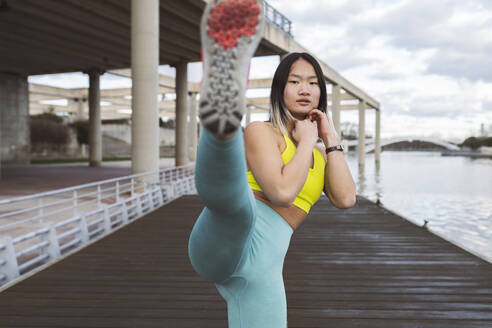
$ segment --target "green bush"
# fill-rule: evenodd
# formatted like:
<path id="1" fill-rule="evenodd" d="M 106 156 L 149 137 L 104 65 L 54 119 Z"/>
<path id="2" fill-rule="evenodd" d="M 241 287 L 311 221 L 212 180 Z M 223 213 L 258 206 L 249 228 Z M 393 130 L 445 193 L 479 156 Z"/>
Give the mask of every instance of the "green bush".
<path id="1" fill-rule="evenodd" d="M 63 119 L 59 116 L 53 113 L 48 112 L 40 114 L 30 116 L 30 119 L 39 119 L 46 120 L 58 123 L 63 123 Z"/>
<path id="2" fill-rule="evenodd" d="M 70 124 L 71 127 L 75 129 L 76 134 L 77 138 L 77 142 L 81 145 L 84 144 L 88 145 L 89 143 L 89 121 L 85 120 L 86 121 L 77 121 Z"/>
<path id="3" fill-rule="evenodd" d="M 176 125 L 176 123 L 174 119 L 170 119 L 166 121 L 165 121 L 161 118 L 159 118 L 159 127 L 163 128 L 174 129 L 175 129 Z"/>
<path id="4" fill-rule="evenodd" d="M 42 144 L 65 145 L 69 142 L 69 132 L 68 127 L 63 124 L 45 116 L 43 118 L 44 114 L 36 116 L 30 119 L 30 137 L 32 145 Z"/>
<path id="5" fill-rule="evenodd" d="M 131 124 L 129 122 L 130 120 L 126 118 L 121 118 L 123 119 L 110 119 L 102 120 L 102 123 L 103 125 L 108 124 L 115 124 L 123 125 L 127 125 Z"/>
<path id="6" fill-rule="evenodd" d="M 464 140 L 464 141 L 460 146 L 470 147 L 472 149 L 477 149 L 482 146 L 485 146 L 492 147 L 492 137 L 473 137 L 473 136 Z"/>

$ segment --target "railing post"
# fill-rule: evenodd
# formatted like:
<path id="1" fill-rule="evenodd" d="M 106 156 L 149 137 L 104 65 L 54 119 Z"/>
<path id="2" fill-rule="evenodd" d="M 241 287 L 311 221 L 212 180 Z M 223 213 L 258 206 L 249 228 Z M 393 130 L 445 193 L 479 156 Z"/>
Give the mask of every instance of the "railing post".
<path id="1" fill-rule="evenodd" d="M 169 184 L 162 184 L 161 187 L 161 193 L 163 201 L 163 203 L 167 202 L 172 199 L 172 186 Z"/>
<path id="2" fill-rule="evenodd" d="M 126 204 L 126 203 L 124 200 L 122 203 L 122 218 L 123 224 L 127 224 L 128 222 L 128 210 Z"/>
<path id="3" fill-rule="evenodd" d="M 14 248 L 12 238 L 9 236 L 0 237 L 0 260 L 4 261 L 0 267 L 0 272 L 6 276 L 6 282 L 16 279 L 20 274 L 18 266 L 17 259 Z"/>
<path id="4" fill-rule="evenodd" d="M 103 215 L 104 225 L 105 234 L 106 234 L 110 233 L 111 229 L 111 222 L 109 210 L 107 206 L 106 205 L 103 211 Z"/>
<path id="5" fill-rule="evenodd" d="M 72 202 L 73 200 L 73 214 L 75 217 L 78 213 L 78 205 L 77 192 L 75 189 L 73 192 L 73 196 L 71 197 L 73 197 Z"/>
<path id="6" fill-rule="evenodd" d="M 88 228 L 86 220 L 86 217 L 83 213 L 80 217 L 79 225 L 80 229 L 80 236 L 83 244 L 86 244 L 89 240 L 89 235 Z"/>
<path id="7" fill-rule="evenodd" d="M 164 202 L 163 196 L 162 194 L 162 190 L 160 187 L 155 190 L 157 191 L 158 205 L 156 206 L 159 206 L 163 204 Z"/>
<path id="8" fill-rule="evenodd" d="M 145 193 L 147 194 L 147 198 L 149 203 L 149 210 L 152 210 L 155 206 L 153 200 L 152 194 L 152 190 L 149 190 Z"/>
<path id="9" fill-rule="evenodd" d="M 97 186 L 97 203 L 98 209 L 101 205 L 101 187 L 99 183 Z"/>
<path id="10" fill-rule="evenodd" d="M 116 202 L 119 202 L 120 200 L 120 195 L 119 197 L 120 192 L 119 190 L 120 186 L 119 185 L 119 181 L 117 181 L 116 184 L 116 189 L 115 194 L 116 192 L 115 198 Z"/>
<path id="11" fill-rule="evenodd" d="M 194 180 L 193 178 L 188 178 L 189 192 L 189 194 L 193 194 L 196 193 L 195 187 Z"/>
<path id="12" fill-rule="evenodd" d="M 136 205 L 137 211 L 137 217 L 140 217 L 142 214 L 143 213 L 142 208 L 142 203 L 140 197 L 140 195 L 137 195 L 136 199 L 137 207 Z"/>
<path id="13" fill-rule="evenodd" d="M 56 233 L 55 223 L 50 222 L 43 226 L 49 230 L 46 234 L 41 235 L 40 239 L 43 241 L 43 240 L 47 240 L 49 243 L 46 250 L 50 258 L 50 260 L 54 260 L 60 257 L 60 251 L 58 239 Z"/>

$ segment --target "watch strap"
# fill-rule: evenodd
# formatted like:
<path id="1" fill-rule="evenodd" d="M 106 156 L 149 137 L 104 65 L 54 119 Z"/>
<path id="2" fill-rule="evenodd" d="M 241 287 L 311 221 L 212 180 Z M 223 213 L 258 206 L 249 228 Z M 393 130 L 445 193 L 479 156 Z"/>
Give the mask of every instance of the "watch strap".
<path id="1" fill-rule="evenodd" d="M 343 151 L 343 147 L 340 143 L 340 145 L 338 145 L 326 148 L 325 152 L 326 152 L 327 155 L 328 153 L 336 150 Z"/>

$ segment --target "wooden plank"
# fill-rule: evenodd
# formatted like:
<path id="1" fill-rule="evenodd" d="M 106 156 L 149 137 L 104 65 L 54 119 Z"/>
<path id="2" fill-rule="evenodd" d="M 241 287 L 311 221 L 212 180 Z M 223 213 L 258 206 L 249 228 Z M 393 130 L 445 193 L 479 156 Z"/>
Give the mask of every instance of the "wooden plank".
<path id="1" fill-rule="evenodd" d="M 468 253 L 421 228 L 358 196 L 357 206 L 347 210 L 336 209 L 325 199 L 320 200 L 313 208 L 306 222 L 294 233 L 284 266 L 284 279 L 286 287 L 289 327 L 485 327 L 492 327 L 492 265 Z M 187 254 L 187 243 L 193 225 L 203 206 L 197 196 L 185 196 L 157 210 L 77 253 L 10 288 L 0 294 L 0 327 L 227 327 L 226 305 L 212 284 L 205 281 L 192 270 Z"/>

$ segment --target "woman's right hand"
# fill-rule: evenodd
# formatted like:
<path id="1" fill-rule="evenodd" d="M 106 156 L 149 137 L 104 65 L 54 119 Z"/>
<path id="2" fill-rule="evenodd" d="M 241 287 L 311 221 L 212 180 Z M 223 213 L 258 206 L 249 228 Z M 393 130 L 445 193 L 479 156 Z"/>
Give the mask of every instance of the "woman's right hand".
<path id="1" fill-rule="evenodd" d="M 316 120 L 312 121 L 308 118 L 304 119 L 295 121 L 294 129 L 292 131 L 292 136 L 298 145 L 302 139 L 303 142 L 308 142 L 314 147 L 318 139 L 318 133 L 317 122 Z"/>

